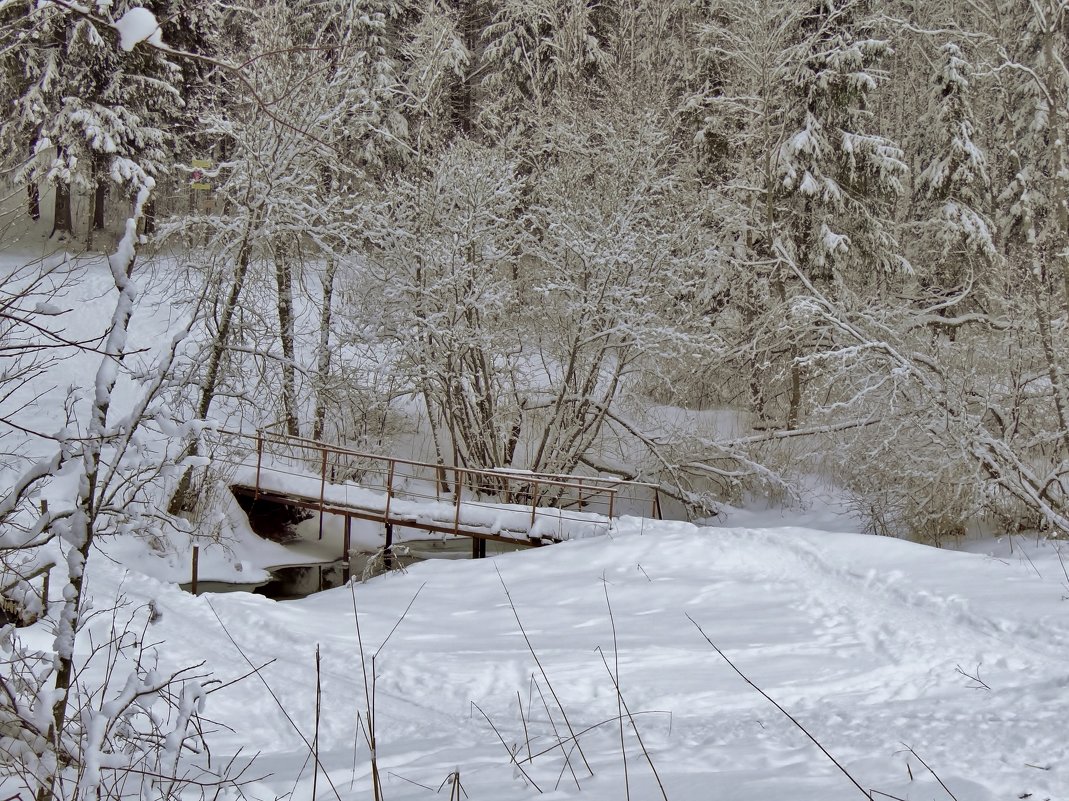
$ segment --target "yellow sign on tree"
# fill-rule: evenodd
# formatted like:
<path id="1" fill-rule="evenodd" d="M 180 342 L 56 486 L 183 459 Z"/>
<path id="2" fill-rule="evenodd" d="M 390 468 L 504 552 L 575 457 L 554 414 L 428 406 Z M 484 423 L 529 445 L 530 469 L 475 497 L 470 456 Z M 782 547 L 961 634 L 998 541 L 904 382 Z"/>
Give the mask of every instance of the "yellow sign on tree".
<path id="1" fill-rule="evenodd" d="M 213 164 L 212 160 L 198 159 L 191 159 L 191 188 L 197 190 L 211 190 L 211 184 L 206 180 L 204 171 L 212 168 Z"/>

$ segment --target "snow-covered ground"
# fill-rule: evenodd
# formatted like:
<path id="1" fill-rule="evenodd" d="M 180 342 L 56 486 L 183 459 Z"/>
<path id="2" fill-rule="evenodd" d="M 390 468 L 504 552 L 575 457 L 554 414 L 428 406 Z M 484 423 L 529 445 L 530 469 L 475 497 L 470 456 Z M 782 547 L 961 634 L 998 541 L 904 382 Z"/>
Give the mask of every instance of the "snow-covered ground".
<path id="1" fill-rule="evenodd" d="M 1022 539 L 968 545 L 972 554 L 847 533 L 860 529 L 831 490 L 806 512 L 727 508 L 714 528 L 627 518 L 611 534 L 480 560 L 435 560 L 355 586 L 366 665 L 414 597 L 410 611 L 375 661 L 377 754 L 389 801 L 450 796 L 445 777 L 458 770 L 466 798 L 499 801 L 532 797 L 565 798 L 694 801 L 833 801 L 858 797 L 860 791 L 798 728 L 745 681 L 705 641 L 695 622 L 748 677 L 791 713 L 867 789 L 907 800 L 1069 799 L 1069 570 L 1069 549 Z M 211 694 L 206 709 L 214 765 L 235 754 L 257 755 L 246 797 L 311 799 L 313 779 L 308 750 L 315 723 L 315 649 L 321 647 L 323 692 L 318 799 L 369 799 L 369 753 L 357 726 L 364 699 L 362 663 L 349 587 L 285 603 L 243 593 L 192 597 L 170 583 L 188 576 L 189 542 L 174 541 L 155 549 L 129 537 L 104 542 L 89 564 L 93 608 L 107 611 L 120 593 L 136 605 L 152 601 L 162 616 L 149 629 L 166 668 L 200 663 L 225 683 L 268 661 L 260 679 L 247 678 Z M 201 578 L 259 581 L 268 565 L 324 558 L 312 546 L 302 555 L 256 538 L 236 504 L 229 504 L 218 544 L 201 543 Z M 97 336 L 113 299 L 102 262 L 87 264 L 62 296 L 67 336 Z M 92 362 L 73 360 L 25 388 L 27 420 L 42 431 L 55 430 L 70 386 L 81 396 L 92 383 Z M 132 342 L 151 348 L 135 358 L 144 363 L 182 320 L 157 284 L 133 319 Z M 619 732 L 618 698 L 603 658 L 619 669 L 620 689 L 638 728 Z M 330 519 L 322 547 L 340 555 L 340 522 Z M 360 523 L 353 542 L 375 545 L 381 532 Z M 111 626 L 109 615 L 97 615 L 79 642 L 86 650 L 94 629 Z M 25 632 L 31 644 L 51 648 L 48 634 L 38 627 Z M 577 731 L 582 752 L 553 744 Z M 115 403 L 129 403 L 133 387 L 121 381 Z M 7 254 L 0 265 L 26 263 L 29 255 Z M 524 627 L 522 631 L 505 594 L 507 586 Z M 527 633 L 547 681 L 524 640 Z M 22 454 L 40 455 L 32 440 Z"/>
<path id="2" fill-rule="evenodd" d="M 804 734 L 739 677 L 705 642 L 689 615 L 747 676 L 792 713 L 864 787 L 912 801 L 949 798 L 922 758 L 960 801 L 1025 798 L 1061 800 L 1069 796 L 1069 690 L 1069 583 L 1053 548 L 1020 542 L 1000 557 L 946 551 L 889 539 L 795 528 L 698 528 L 688 524 L 625 519 L 612 537 L 578 541 L 476 561 L 433 561 L 356 586 L 365 655 L 373 653 L 417 594 L 411 609 L 375 662 L 378 753 L 387 799 L 429 799 L 455 769 L 469 798 L 502 801 L 536 795 L 480 711 L 484 710 L 546 798 L 625 799 L 663 797 L 633 732 L 625 730 L 626 766 L 621 751 L 616 692 L 601 656 L 619 664 L 620 688 L 669 800 L 830 801 L 859 797 L 859 791 Z M 249 797 L 310 799 L 312 772 L 304 739 L 312 740 L 315 703 L 315 648 L 322 650 L 321 761 L 330 778 L 318 777 L 318 798 L 370 798 L 368 750 L 357 733 L 357 717 L 365 701 L 351 590 L 345 587 L 283 604 L 243 593 L 195 597 L 99 559 L 92 573 L 98 604 L 118 587 L 134 601 L 154 600 L 164 615 L 152 628 L 169 664 L 206 663 L 225 682 L 273 658 L 262 674 L 286 712 L 254 677 L 212 695 L 204 714 L 220 725 L 211 741 L 214 757 L 258 753 Z M 574 779 L 553 739 L 567 724 L 523 639 L 504 586 L 573 729 L 579 733 L 591 776 L 577 751 L 570 752 Z M 607 590 L 616 627 L 616 649 L 605 594 Z"/>

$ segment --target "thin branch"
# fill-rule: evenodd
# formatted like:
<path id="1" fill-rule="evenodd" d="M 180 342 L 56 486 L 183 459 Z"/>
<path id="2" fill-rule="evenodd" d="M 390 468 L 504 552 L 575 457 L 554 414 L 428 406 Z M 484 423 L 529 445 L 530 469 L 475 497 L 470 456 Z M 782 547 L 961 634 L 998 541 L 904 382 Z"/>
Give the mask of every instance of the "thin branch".
<path id="1" fill-rule="evenodd" d="M 684 613 L 706 641 L 727 664 L 751 687 L 768 701 L 815 744 L 820 751 L 830 760 L 869 801 L 873 801 L 871 794 L 863 788 L 848 770 L 788 711 L 746 676 L 724 653 L 709 637 L 689 613 Z"/>
<path id="2" fill-rule="evenodd" d="M 497 573 L 515 619 L 526 644 L 541 674 L 547 685 L 552 696 L 560 709 L 569 733 L 576 742 L 577 747 L 587 769 L 592 777 L 594 774 L 577 739 L 573 728 L 568 718 L 565 710 L 524 628 L 513 600 L 499 568 L 495 565 Z"/>
<path id="3" fill-rule="evenodd" d="M 246 662 L 263 685 L 289 724 L 302 740 L 309 751 L 314 755 L 316 764 L 321 768 L 336 798 L 341 801 L 341 796 L 331 780 L 329 772 L 321 765 L 318 754 L 293 719 L 274 691 L 263 676 L 260 668 L 256 667 L 230 633 L 217 611 L 209 599 L 204 600 L 219 623 L 224 633 L 238 652 L 242 659 Z"/>
<path id="4" fill-rule="evenodd" d="M 951 791 L 943 781 L 942 779 L 912 747 L 903 744 L 908 750 L 933 776 L 953 801 L 958 801 L 957 797 Z"/>
<path id="5" fill-rule="evenodd" d="M 482 714 L 497 736 L 502 745 L 509 754 L 512 762 L 530 784 L 541 794 L 543 792 L 539 786 L 523 768 L 512 749 L 507 744 L 497 727 L 483 709 L 476 703 L 472 701 L 472 706 Z"/>

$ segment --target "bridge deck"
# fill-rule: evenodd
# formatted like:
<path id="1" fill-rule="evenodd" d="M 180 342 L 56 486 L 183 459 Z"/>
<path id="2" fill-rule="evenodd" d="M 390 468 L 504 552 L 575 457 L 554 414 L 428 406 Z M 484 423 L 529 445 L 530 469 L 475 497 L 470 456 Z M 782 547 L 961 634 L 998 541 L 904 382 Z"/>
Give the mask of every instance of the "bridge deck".
<path id="1" fill-rule="evenodd" d="M 461 502 L 459 521 L 455 513 L 456 505 L 443 503 L 397 504 L 388 511 L 383 505 L 361 505 L 357 503 L 346 503 L 288 492 L 235 484 L 230 487 L 236 496 L 268 503 L 435 533 L 447 534 L 533 547 L 561 541 L 570 538 L 551 531 L 541 514 L 557 511 L 550 509 L 535 509 L 535 527 L 515 525 L 518 512 L 530 519 L 531 508 L 512 505 Z M 506 509 L 514 522 L 512 527 L 489 521 L 481 522 L 473 520 L 472 509 L 481 512 L 478 516 L 486 520 L 485 511 L 497 506 Z M 609 520 L 599 515 L 589 515 L 591 534 L 604 533 L 609 529 Z"/>
<path id="2" fill-rule="evenodd" d="M 628 497 L 631 505 L 644 494 L 654 517 L 660 517 L 658 485 L 603 477 L 537 473 L 508 469 L 476 469 L 422 462 L 356 451 L 345 447 L 263 430 L 252 435 L 234 431 L 214 431 L 213 461 L 231 466 L 229 485 L 240 500 L 306 509 L 319 513 L 322 539 L 324 514 L 345 517 L 346 547 L 353 518 L 385 524 L 387 547 L 391 544 L 393 526 L 472 538 L 474 552 L 485 551 L 485 540 L 528 546 L 534 546 L 609 533 L 617 508 L 617 496 Z"/>

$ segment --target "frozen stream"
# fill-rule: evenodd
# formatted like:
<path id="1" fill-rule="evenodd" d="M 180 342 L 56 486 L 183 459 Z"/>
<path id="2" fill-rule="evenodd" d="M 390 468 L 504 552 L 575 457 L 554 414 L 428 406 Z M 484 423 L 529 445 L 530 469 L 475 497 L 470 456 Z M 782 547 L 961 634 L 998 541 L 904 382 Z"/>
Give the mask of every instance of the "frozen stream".
<path id="1" fill-rule="evenodd" d="M 253 583 L 214 581 L 198 581 L 198 593 L 252 592 L 275 600 L 292 600 L 344 585 L 350 574 L 362 577 L 369 561 L 375 557 L 374 551 L 353 551 L 348 570 L 344 560 L 282 564 L 268 568 L 272 578 Z M 415 563 L 435 559 L 463 559 L 471 557 L 471 539 L 450 537 L 436 540 L 411 540 L 394 544 L 394 569 L 403 570 Z M 518 550 L 518 546 L 495 542 L 487 542 L 487 556 Z M 303 556 L 306 552 L 299 547 L 307 544 L 297 540 L 295 556 Z M 191 590 L 191 583 L 182 583 L 183 589 Z M 371 572 L 377 574 L 383 572 L 380 567 Z"/>

